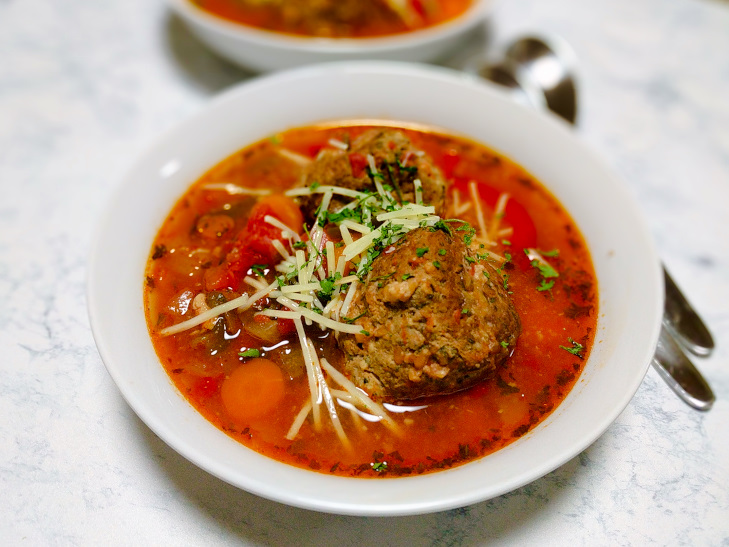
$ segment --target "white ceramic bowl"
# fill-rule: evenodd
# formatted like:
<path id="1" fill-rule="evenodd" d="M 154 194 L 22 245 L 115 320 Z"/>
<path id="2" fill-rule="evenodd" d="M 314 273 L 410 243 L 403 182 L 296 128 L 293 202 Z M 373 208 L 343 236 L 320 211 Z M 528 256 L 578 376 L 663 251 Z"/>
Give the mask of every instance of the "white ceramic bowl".
<path id="1" fill-rule="evenodd" d="M 463 506 L 494 497 L 537 479 L 577 455 L 602 434 L 629 402 L 644 377 L 656 344 L 662 312 L 662 273 L 651 238 L 627 187 L 557 119 L 520 106 L 492 86 L 448 70 L 391 63 L 354 63 L 349 62 L 307 68 L 258 79 L 227 92 L 164 137 L 134 165 L 101 221 L 90 265 L 88 295 L 91 324 L 101 356 L 127 402 L 158 436 L 195 464 L 227 482 L 264 497 L 312 510 L 355 515 L 398 515 L 424 513 Z M 203 172 L 242 147 L 286 128 L 341 118 L 384 118 L 427 124 L 472 137 L 518 162 L 545 184 L 574 216 L 591 250 L 598 279 L 600 301 L 597 338 L 579 382 L 563 402 L 543 423 L 509 446 L 489 456 L 457 468 L 423 476 L 382 480 L 333 477 L 281 464 L 249 450 L 208 423 L 178 393 L 158 361 L 148 336 L 143 309 L 142 289 L 145 266 L 153 237 L 175 201 Z"/>
<path id="2" fill-rule="evenodd" d="M 167 0 L 170 7 L 183 19 L 198 38 L 216 52 L 241 66 L 259 71 L 269 71 L 297 67 L 307 64 L 332 61 L 373 59 L 418 62 L 432 61 L 449 51 L 470 31 L 483 22 L 495 0 L 475 0 L 472 6 L 461 16 L 440 25 L 399 35 L 384 37 L 355 39 L 304 37 L 268 31 L 234 23 L 212 15 L 197 7 L 188 0 Z"/>

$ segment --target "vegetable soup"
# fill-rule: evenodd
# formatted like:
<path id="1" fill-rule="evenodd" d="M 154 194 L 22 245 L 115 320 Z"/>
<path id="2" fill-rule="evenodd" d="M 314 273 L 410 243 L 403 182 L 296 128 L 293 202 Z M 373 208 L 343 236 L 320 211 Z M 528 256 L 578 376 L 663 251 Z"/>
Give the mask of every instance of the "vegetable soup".
<path id="1" fill-rule="evenodd" d="M 246 147 L 210 169 L 185 192 L 164 221 L 152 245 L 144 283 L 144 300 L 149 332 L 160 361 L 183 396 L 214 425 L 252 450 L 292 465 L 341 476 L 398 477 L 443 470 L 488 455 L 528 433 L 562 402 L 578 379 L 594 339 L 597 319 L 597 284 L 588 248 L 577 226 L 550 192 L 516 163 L 475 142 L 424 127 L 402 124 L 349 121 L 288 130 Z"/>

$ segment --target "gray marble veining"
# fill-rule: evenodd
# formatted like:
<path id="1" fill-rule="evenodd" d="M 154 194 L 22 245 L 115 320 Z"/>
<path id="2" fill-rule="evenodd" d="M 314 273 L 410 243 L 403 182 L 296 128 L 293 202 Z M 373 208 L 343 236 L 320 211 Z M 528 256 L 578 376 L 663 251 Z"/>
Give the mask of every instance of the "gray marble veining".
<path id="1" fill-rule="evenodd" d="M 160 3 L 147 0 L 0 0 L 0 189 L 0 375 L 0 542 L 5 545 L 196 544 L 355 545 L 729 545 L 729 130 L 729 3 L 724 0 L 552 0 L 513 0 L 499 4 L 492 19 L 492 43 L 497 44 L 525 31 L 557 32 L 573 46 L 579 56 L 580 135 L 626 179 L 642 205 L 665 263 L 714 332 L 719 347 L 710 359 L 696 361 L 717 394 L 717 404 L 705 415 L 689 409 L 650 371 L 632 402 L 605 434 L 579 456 L 540 480 L 501 497 L 462 509 L 424 516 L 372 519 L 323 515 L 280 505 L 240 491 L 199 470 L 160 441 L 128 408 L 102 365 L 90 333 L 85 302 L 86 263 L 95 226 L 123 172 L 159 134 L 202 106 L 211 95 L 251 75 L 208 53 Z"/>

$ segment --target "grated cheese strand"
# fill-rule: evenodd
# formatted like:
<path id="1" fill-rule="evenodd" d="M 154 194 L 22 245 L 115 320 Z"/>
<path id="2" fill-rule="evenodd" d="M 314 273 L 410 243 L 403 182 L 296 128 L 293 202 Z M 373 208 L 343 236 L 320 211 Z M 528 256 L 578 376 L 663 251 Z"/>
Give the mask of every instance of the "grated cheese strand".
<path id="1" fill-rule="evenodd" d="M 285 438 L 289 440 L 293 440 L 298 434 L 304 422 L 308 416 L 312 409 L 312 404 L 310 399 L 307 399 L 305 403 L 295 418 L 290 428 L 285 437 Z"/>
<path id="2" fill-rule="evenodd" d="M 312 161 L 311 159 L 299 153 L 289 150 L 285 148 L 276 148 L 276 152 L 283 157 L 302 167 L 309 165 Z"/>
<path id="3" fill-rule="evenodd" d="M 271 194 L 273 190 L 267 189 L 256 189 L 243 187 L 232 183 L 210 183 L 202 186 L 202 189 L 209 190 L 217 190 L 224 191 L 231 195 L 246 195 L 263 196 Z"/>
<path id="4" fill-rule="evenodd" d="M 490 243 L 489 233 L 488 233 L 479 195 L 475 181 L 469 181 L 469 190 L 472 202 L 474 206 L 482 239 Z"/>
<path id="5" fill-rule="evenodd" d="M 295 318 L 292 318 L 294 322 L 304 358 L 310 392 L 310 400 L 312 407 L 312 413 L 315 430 L 321 431 L 321 421 L 319 404 L 321 400 L 313 363 L 306 340 L 306 336 L 300 316 Z"/>
<path id="6" fill-rule="evenodd" d="M 264 221 L 282 230 L 282 236 L 287 238 L 292 237 L 296 241 L 300 241 L 300 237 L 296 231 L 289 227 L 278 219 L 270 215 L 264 215 Z"/>
<path id="7" fill-rule="evenodd" d="M 347 450 L 351 450 L 351 445 L 343 429 L 336 411 L 337 410 L 323 374 L 320 364 L 313 342 L 307 337 L 307 344 L 311 353 L 314 371 L 318 381 L 325 405 L 330 416 L 331 421 L 337 435 L 344 446 Z"/>
<path id="8" fill-rule="evenodd" d="M 346 391 L 371 413 L 379 417 L 383 423 L 396 433 L 400 433 L 397 425 L 382 407 L 371 399 L 363 392 L 357 388 L 354 384 L 335 368 L 324 358 L 319 361 L 322 367 L 332 379 L 335 382 L 345 389 Z"/>
<path id="9" fill-rule="evenodd" d="M 284 195 L 291 197 L 297 196 L 308 195 L 315 193 L 323 193 L 331 191 L 332 193 L 358 199 L 363 199 L 369 196 L 368 194 L 342 187 L 327 185 L 320 185 L 315 188 L 307 187 L 300 187 L 291 189 L 284 192 Z"/>
<path id="10" fill-rule="evenodd" d="M 275 282 L 250 296 L 243 295 L 227 302 L 210 309 L 192 318 L 177 324 L 160 330 L 159 335 L 166 336 L 179 333 L 199 325 L 226 312 L 236 309 L 240 311 L 244 311 L 252 306 L 257 301 L 264 297 L 276 287 L 277 283 Z"/>
<path id="11" fill-rule="evenodd" d="M 502 192 L 497 201 L 489 229 L 489 239 L 493 240 L 498 232 L 500 227 L 501 220 L 504 215 L 506 205 L 510 197 L 508 193 Z"/>

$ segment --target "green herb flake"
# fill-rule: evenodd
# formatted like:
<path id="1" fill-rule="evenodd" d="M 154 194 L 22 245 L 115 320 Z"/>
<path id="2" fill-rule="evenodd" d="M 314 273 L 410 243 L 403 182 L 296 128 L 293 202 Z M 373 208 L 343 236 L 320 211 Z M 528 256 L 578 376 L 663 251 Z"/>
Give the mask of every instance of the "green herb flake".
<path id="1" fill-rule="evenodd" d="M 370 336 L 370 332 L 364 329 L 363 329 L 359 332 L 362 334 L 369 337 Z"/>
<path id="2" fill-rule="evenodd" d="M 506 246 L 510 246 L 512 244 L 510 240 L 504 239 L 502 239 L 502 244 Z"/>
<path id="3" fill-rule="evenodd" d="M 438 230 L 440 230 L 444 232 L 448 235 L 452 237 L 454 235 L 453 234 L 450 228 L 445 221 L 442 220 L 436 221 L 430 229 L 430 231 L 434 232 Z"/>
<path id="4" fill-rule="evenodd" d="M 410 278 L 415 277 L 411 274 L 407 273 L 401 276 L 401 280 L 404 281 L 405 281 Z"/>
<path id="5" fill-rule="evenodd" d="M 572 344 L 572 347 L 568 347 L 560 345 L 559 347 L 564 350 L 576 356 L 581 359 L 584 359 L 582 352 L 585 349 L 584 346 L 575 341 L 570 337 L 568 337 L 568 342 Z"/>
<path id="6" fill-rule="evenodd" d="M 380 472 L 387 470 L 387 462 L 375 462 L 371 464 L 372 468 L 373 471 Z"/>
<path id="7" fill-rule="evenodd" d="M 541 284 L 537 287 L 537 291 L 542 292 L 546 291 L 550 291 L 551 293 L 551 289 L 554 287 L 555 281 L 553 278 L 551 281 L 547 281 L 546 279 L 542 279 Z"/>
<path id="8" fill-rule="evenodd" d="M 559 256 L 559 249 L 555 249 L 548 251 L 540 251 L 540 252 L 543 256 L 550 257 L 555 257 Z"/>
<path id="9" fill-rule="evenodd" d="M 345 322 L 346 323 L 352 323 L 358 319 L 366 315 L 366 311 L 353 318 L 341 317 L 341 320 Z"/>
<path id="10" fill-rule="evenodd" d="M 503 341 L 500 341 L 500 345 L 504 348 L 508 348 L 509 347 L 509 343 L 505 341 L 501 340 Z"/>
<path id="11" fill-rule="evenodd" d="M 321 288 L 318 292 L 319 295 L 325 297 L 330 297 L 335 287 L 335 282 L 343 276 L 338 272 L 333 275 L 319 282 Z"/>
<path id="12" fill-rule="evenodd" d="M 446 250 L 444 249 L 440 249 L 438 252 L 439 255 L 442 256 L 446 255 Z"/>
<path id="13" fill-rule="evenodd" d="M 255 274 L 262 277 L 266 274 L 265 273 L 266 269 L 268 269 L 268 265 L 266 264 L 253 264 L 250 269 Z"/>
<path id="14" fill-rule="evenodd" d="M 437 269 L 440 269 L 441 265 L 441 264 L 438 260 L 432 262 L 433 266 Z"/>
<path id="15" fill-rule="evenodd" d="M 546 263 L 541 262 L 535 259 L 530 262 L 533 267 L 538 269 L 542 277 L 547 278 L 554 278 L 559 277 L 559 273 L 550 265 Z"/>
<path id="16" fill-rule="evenodd" d="M 317 181 L 314 181 L 309 185 L 309 189 L 313 190 L 317 189 L 320 185 L 321 184 Z"/>
<path id="17" fill-rule="evenodd" d="M 260 351 L 257 349 L 252 348 L 254 349 L 250 349 L 237 353 L 241 357 L 260 357 Z"/>
<path id="18" fill-rule="evenodd" d="M 429 251 L 429 248 L 427 247 L 420 247 L 416 249 L 416 254 L 418 258 L 420 258 Z"/>
<path id="19" fill-rule="evenodd" d="M 298 249 L 302 250 L 307 248 L 306 242 L 302 241 L 294 241 L 292 245 L 293 249 L 297 250 Z"/>

